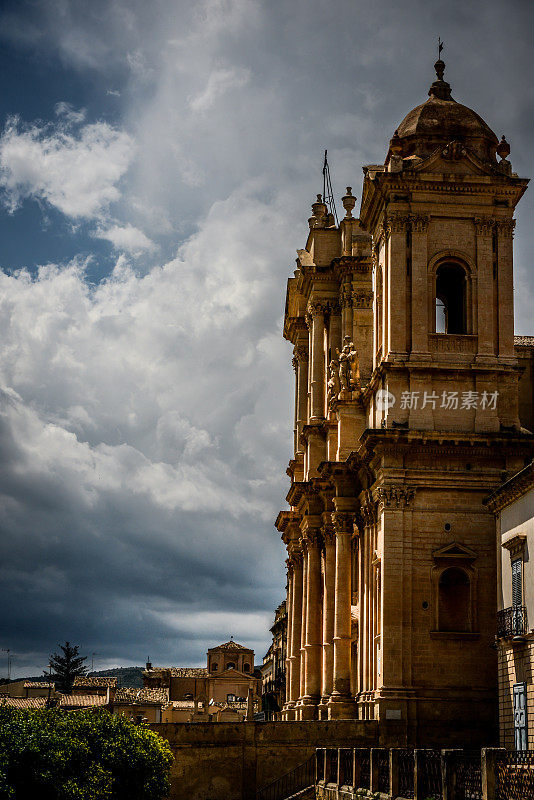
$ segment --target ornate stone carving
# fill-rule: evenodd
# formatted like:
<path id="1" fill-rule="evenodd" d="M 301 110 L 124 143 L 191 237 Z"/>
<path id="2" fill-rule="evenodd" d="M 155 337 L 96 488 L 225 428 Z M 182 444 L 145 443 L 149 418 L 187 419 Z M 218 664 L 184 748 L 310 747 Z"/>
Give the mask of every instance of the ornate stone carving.
<path id="1" fill-rule="evenodd" d="M 494 221 L 491 217 L 475 217 L 474 221 L 476 234 L 479 235 L 491 235 L 493 231 Z"/>
<path id="2" fill-rule="evenodd" d="M 352 307 L 352 295 L 350 282 L 347 284 L 343 284 L 340 291 L 340 304 L 342 308 Z"/>
<path id="3" fill-rule="evenodd" d="M 320 545 L 321 541 L 321 533 L 319 528 L 307 528 L 303 535 L 301 540 L 303 549 L 306 548 L 306 552 L 311 547 L 316 547 Z"/>
<path id="4" fill-rule="evenodd" d="M 430 220 L 430 215 L 411 215 L 410 219 L 411 223 L 412 233 L 423 233 L 427 231 Z"/>
<path id="5" fill-rule="evenodd" d="M 446 146 L 442 152 L 443 157 L 448 160 L 459 160 L 466 155 L 466 151 L 464 145 L 460 142 L 456 141 L 452 141 Z"/>
<path id="6" fill-rule="evenodd" d="M 338 355 L 339 369 L 339 378 L 342 390 L 348 391 L 360 388 L 359 383 L 359 369 L 358 354 L 354 347 L 354 345 L 349 336 L 344 336 L 342 352 L 335 348 Z"/>
<path id="7" fill-rule="evenodd" d="M 339 373 L 339 363 L 337 359 L 331 359 L 329 366 L 329 379 L 327 385 L 327 399 L 329 407 L 331 403 L 337 399 L 341 388 Z"/>
<path id="8" fill-rule="evenodd" d="M 299 363 L 308 361 L 308 349 L 301 345 L 295 345 L 293 350 L 294 358 L 298 360 Z"/>
<path id="9" fill-rule="evenodd" d="M 405 231 L 409 222 L 410 222 L 410 218 L 408 215 L 392 212 L 388 214 L 386 225 L 386 227 L 388 234 L 393 233 L 401 233 Z"/>
<path id="10" fill-rule="evenodd" d="M 514 229 L 517 222 L 513 219 L 511 220 L 499 220 L 496 224 L 499 237 L 506 238 L 512 238 L 514 233 Z"/>
<path id="11" fill-rule="evenodd" d="M 352 295 L 353 307 L 358 308 L 368 308 L 372 307 L 373 297 L 373 291 L 369 289 L 365 290 L 359 289 L 361 290 L 355 290 Z"/>
<path id="12" fill-rule="evenodd" d="M 329 302 L 329 310 L 331 315 L 340 315 L 341 313 L 341 306 L 339 301 L 335 300 Z"/>
<path id="13" fill-rule="evenodd" d="M 402 485 L 389 485 L 384 487 L 379 487 L 376 491 L 376 496 L 379 503 L 387 508 L 407 508 L 412 502 L 416 493 L 413 488 Z"/>
<path id="14" fill-rule="evenodd" d="M 354 518 L 354 513 L 350 512 L 332 512 L 332 521 L 336 534 L 353 534 Z"/>
<path id="15" fill-rule="evenodd" d="M 312 317 L 324 315 L 328 311 L 328 306 L 326 302 L 322 300 L 315 300 L 313 301 L 309 301 L 307 307 L 307 314 L 312 316 Z"/>
<path id="16" fill-rule="evenodd" d="M 364 525 L 369 526 L 374 524 L 377 519 L 377 512 L 376 503 L 370 491 L 366 490 L 361 502 L 361 512 Z"/>
<path id="17" fill-rule="evenodd" d="M 335 544 L 335 539 L 336 535 L 335 533 L 335 529 L 332 524 L 325 523 L 322 528 L 322 535 L 325 545 L 331 545 Z"/>
<path id="18" fill-rule="evenodd" d="M 299 362 L 297 358 L 294 356 L 292 359 L 292 365 L 295 372 L 296 373 L 298 369 Z"/>

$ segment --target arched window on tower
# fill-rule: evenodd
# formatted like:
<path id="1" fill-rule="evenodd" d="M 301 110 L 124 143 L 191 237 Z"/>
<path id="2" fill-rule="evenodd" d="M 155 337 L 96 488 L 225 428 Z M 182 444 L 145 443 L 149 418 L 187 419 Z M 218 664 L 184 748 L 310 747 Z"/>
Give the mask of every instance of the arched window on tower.
<path id="1" fill-rule="evenodd" d="M 468 632 L 471 627 L 470 611 L 471 603 L 471 587 L 469 575 L 462 569 L 458 567 L 450 567 L 442 572 L 439 579 L 438 610 L 439 630 L 447 632 Z"/>
<path id="2" fill-rule="evenodd" d="M 466 283 L 466 274 L 464 270 L 459 264 L 446 263 L 439 266 L 436 274 L 435 327 L 436 333 L 455 334 L 467 334 Z"/>

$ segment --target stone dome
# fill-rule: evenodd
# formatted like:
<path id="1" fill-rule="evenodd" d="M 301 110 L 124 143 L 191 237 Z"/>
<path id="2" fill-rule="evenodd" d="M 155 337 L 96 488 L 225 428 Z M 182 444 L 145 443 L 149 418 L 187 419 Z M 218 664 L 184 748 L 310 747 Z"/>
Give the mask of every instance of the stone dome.
<path id="1" fill-rule="evenodd" d="M 495 164 L 498 139 L 496 135 L 478 114 L 471 109 L 452 99 L 450 85 L 443 80 L 445 65 L 441 59 L 435 63 L 437 78 L 429 89 L 429 99 L 409 112 L 398 127 L 394 138 L 403 157 L 415 156 L 426 158 L 438 147 L 447 145 L 450 141 L 458 141 L 468 146 L 481 160 Z"/>

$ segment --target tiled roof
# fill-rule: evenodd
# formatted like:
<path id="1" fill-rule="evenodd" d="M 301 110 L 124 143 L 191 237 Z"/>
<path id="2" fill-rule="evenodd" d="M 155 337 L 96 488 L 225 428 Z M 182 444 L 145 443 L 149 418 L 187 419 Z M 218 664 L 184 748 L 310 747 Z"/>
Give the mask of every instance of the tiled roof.
<path id="1" fill-rule="evenodd" d="M 0 697 L 0 706 L 7 706 L 22 709 L 31 709 L 44 708 L 46 704 L 47 698 L 43 697 L 31 698 L 26 698 L 6 697 Z"/>
<path id="2" fill-rule="evenodd" d="M 114 704 L 165 704 L 169 702 L 169 691 L 165 688 L 144 688 L 140 689 L 134 688 L 119 688 L 116 693 L 114 700 Z"/>
<path id="3" fill-rule="evenodd" d="M 117 677 L 93 676 L 77 676 L 74 681 L 74 687 L 83 687 L 87 688 L 91 687 L 107 687 L 114 688 L 117 684 Z"/>
<path id="4" fill-rule="evenodd" d="M 29 681 L 25 681 L 22 688 L 39 688 L 46 689 L 50 688 L 54 689 L 54 683 L 42 682 Z"/>
<path id="5" fill-rule="evenodd" d="M 81 708 L 107 705 L 107 700 L 105 696 L 99 695 L 62 695 L 59 699 L 59 707 Z"/>
<path id="6" fill-rule="evenodd" d="M 239 651 L 252 652 L 252 650 L 243 646 L 239 644 L 233 640 L 231 640 L 216 647 L 209 648 L 208 652 L 211 652 L 215 650 L 235 651 Z"/>
<path id="7" fill-rule="evenodd" d="M 202 678 L 207 677 L 208 673 L 207 668 L 179 667 L 159 667 L 144 671 L 143 675 L 147 677 L 179 677 Z"/>
<path id="8" fill-rule="evenodd" d="M 185 677 L 200 678 L 207 677 L 208 673 L 207 668 L 176 667 L 171 667 L 170 672 L 172 677 Z"/>
<path id="9" fill-rule="evenodd" d="M 514 344 L 522 346 L 534 346 L 534 336 L 514 336 Z"/>

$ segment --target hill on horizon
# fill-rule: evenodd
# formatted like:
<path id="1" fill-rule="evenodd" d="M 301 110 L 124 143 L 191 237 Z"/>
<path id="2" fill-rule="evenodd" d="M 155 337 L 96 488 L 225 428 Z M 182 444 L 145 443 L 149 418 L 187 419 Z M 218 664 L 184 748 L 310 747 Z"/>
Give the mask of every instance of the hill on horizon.
<path id="1" fill-rule="evenodd" d="M 118 677 L 117 686 L 122 687 L 143 688 L 142 673 L 146 667 L 138 666 L 133 667 L 121 667 L 98 671 L 89 672 L 87 676 L 100 677 Z M 46 675 L 40 675 L 36 676 L 22 676 L 12 679 L 11 682 L 22 680 L 35 681 L 46 681 Z"/>

